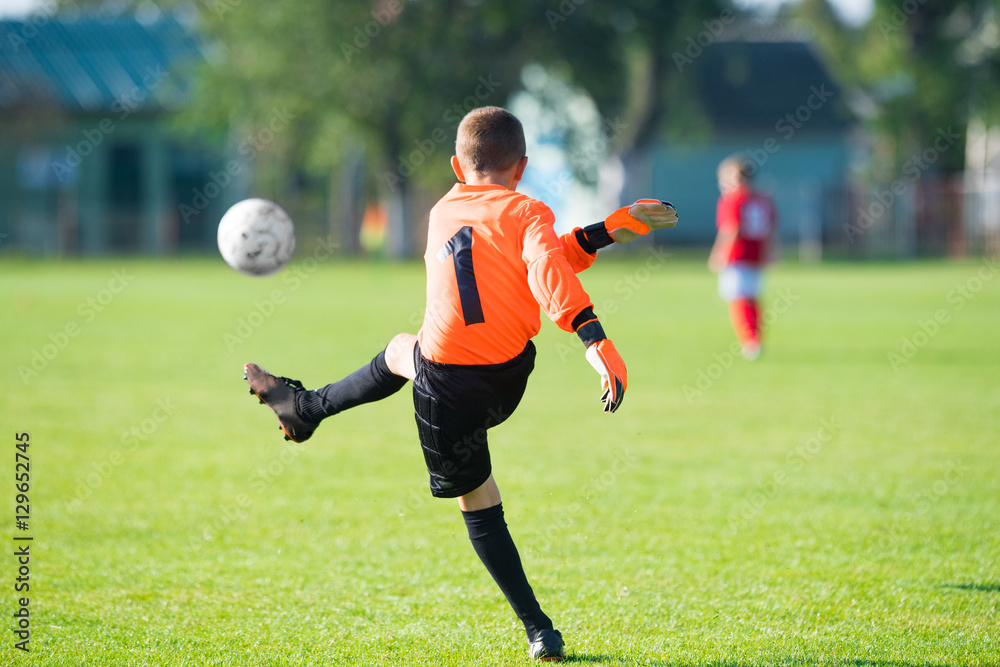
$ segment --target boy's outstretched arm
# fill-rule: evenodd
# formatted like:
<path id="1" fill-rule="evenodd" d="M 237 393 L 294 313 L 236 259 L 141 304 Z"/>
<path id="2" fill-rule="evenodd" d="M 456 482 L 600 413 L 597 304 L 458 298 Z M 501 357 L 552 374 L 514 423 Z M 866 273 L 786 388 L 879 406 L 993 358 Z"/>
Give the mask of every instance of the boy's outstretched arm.
<path id="1" fill-rule="evenodd" d="M 593 310 L 593 304 L 571 267 L 550 224 L 535 224 L 526 229 L 524 250 L 528 273 L 528 282 L 535 299 L 553 322 L 565 331 L 578 333 L 587 350 L 587 359 L 601 376 L 604 412 L 614 412 L 621 405 L 627 385 L 627 372 L 624 362 L 607 336 Z"/>
<path id="2" fill-rule="evenodd" d="M 595 260 L 597 251 L 614 243 L 625 244 L 656 229 L 675 226 L 678 219 L 675 209 L 670 203 L 652 199 L 642 199 L 629 206 L 623 207 L 614 212 L 604 221 L 583 228 L 579 227 L 559 237 L 567 259 L 574 271 L 578 273 L 590 267 Z"/>

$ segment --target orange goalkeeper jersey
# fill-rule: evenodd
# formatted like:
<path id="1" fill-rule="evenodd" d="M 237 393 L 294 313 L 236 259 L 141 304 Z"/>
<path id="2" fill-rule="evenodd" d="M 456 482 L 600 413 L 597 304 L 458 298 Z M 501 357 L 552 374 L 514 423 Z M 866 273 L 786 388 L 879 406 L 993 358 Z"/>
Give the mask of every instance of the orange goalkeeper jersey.
<path id="1" fill-rule="evenodd" d="M 573 319 L 592 302 L 574 273 L 588 268 L 597 257 L 580 248 L 573 231 L 560 237 L 553 230 L 554 214 L 544 203 L 498 185 L 476 185 L 456 184 L 430 211 L 427 248 L 424 256 L 427 276 L 427 303 L 419 338 L 421 355 L 434 362 L 465 365 L 502 363 L 518 355 L 540 328 L 539 306 L 560 328 L 572 332 Z"/>

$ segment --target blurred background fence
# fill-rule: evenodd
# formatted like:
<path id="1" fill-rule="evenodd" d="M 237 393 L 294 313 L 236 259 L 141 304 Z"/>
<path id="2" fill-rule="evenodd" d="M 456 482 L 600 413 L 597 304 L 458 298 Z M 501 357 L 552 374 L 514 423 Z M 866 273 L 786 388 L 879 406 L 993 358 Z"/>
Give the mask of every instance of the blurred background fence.
<path id="1" fill-rule="evenodd" d="M 866 188 L 856 186 L 832 189 L 823 193 L 821 238 L 816 238 L 808 215 L 800 219 L 799 255 L 805 260 L 823 254 L 829 257 L 860 259 L 911 259 L 919 257 L 959 257 L 984 254 L 995 255 L 1000 249 L 1000 180 L 995 172 L 986 179 L 973 171 L 951 175 L 925 179 L 894 191 L 892 183 Z"/>

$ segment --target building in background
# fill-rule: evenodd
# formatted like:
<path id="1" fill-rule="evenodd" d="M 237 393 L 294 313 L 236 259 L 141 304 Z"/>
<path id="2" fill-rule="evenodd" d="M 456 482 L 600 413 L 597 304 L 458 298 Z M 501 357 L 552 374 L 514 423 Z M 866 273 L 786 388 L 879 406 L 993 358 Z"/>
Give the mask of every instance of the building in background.
<path id="1" fill-rule="evenodd" d="M 662 236 L 669 243 L 709 245 L 715 235 L 715 205 L 719 195 L 715 175 L 720 160 L 738 151 L 746 152 L 758 168 L 755 178 L 759 188 L 774 197 L 779 212 L 781 238 L 785 244 L 799 244 L 807 257 L 818 256 L 824 236 L 839 233 L 843 198 L 852 162 L 852 132 L 857 130 L 841 92 L 808 42 L 788 39 L 770 40 L 760 37 L 712 43 L 692 58 L 683 55 L 677 60 L 689 99 L 675 100 L 673 104 L 695 109 L 685 115 L 695 119 L 683 133 L 667 132 L 667 139 L 654 146 L 642 157 L 646 164 L 630 168 L 625 200 L 651 192 L 670 197 L 680 213 L 682 223 Z"/>
<path id="2" fill-rule="evenodd" d="M 191 30 L 171 16 L 161 15 L 142 21 L 130 16 L 65 19 L 39 16 L 21 21 L 0 21 L 0 179 L 0 232 L 5 233 L 4 244 L 30 253 L 94 255 L 136 253 L 157 254 L 182 249 L 211 247 L 220 215 L 236 198 L 237 188 L 212 187 L 212 173 L 219 173 L 223 159 L 200 145 L 182 143 L 170 132 L 170 116 L 189 99 L 194 68 L 203 61 L 199 43 Z"/>

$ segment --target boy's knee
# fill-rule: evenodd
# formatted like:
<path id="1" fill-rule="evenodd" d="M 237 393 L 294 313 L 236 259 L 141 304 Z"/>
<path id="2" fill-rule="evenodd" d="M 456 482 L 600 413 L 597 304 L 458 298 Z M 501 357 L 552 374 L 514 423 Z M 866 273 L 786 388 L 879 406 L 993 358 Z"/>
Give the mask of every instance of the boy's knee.
<path id="1" fill-rule="evenodd" d="M 395 374 L 413 380 L 415 373 L 413 358 L 414 349 L 417 339 L 415 335 L 406 333 L 396 334 L 385 349 L 385 358 L 387 366 Z"/>

